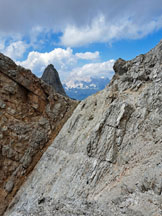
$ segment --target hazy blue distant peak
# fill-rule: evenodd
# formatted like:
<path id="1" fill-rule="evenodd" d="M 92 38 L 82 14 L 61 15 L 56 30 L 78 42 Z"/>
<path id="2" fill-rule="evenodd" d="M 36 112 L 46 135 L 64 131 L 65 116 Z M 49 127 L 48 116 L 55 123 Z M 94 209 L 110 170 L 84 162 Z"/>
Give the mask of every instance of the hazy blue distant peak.
<path id="1" fill-rule="evenodd" d="M 86 82 L 87 81 L 75 81 L 72 86 L 68 85 L 68 87 L 65 82 L 63 85 L 67 95 L 72 98 L 79 100 L 82 100 L 91 95 L 94 94 L 99 91 L 105 88 L 105 86 L 111 81 L 107 78 L 101 77 L 99 78 L 91 78 L 91 80 Z"/>

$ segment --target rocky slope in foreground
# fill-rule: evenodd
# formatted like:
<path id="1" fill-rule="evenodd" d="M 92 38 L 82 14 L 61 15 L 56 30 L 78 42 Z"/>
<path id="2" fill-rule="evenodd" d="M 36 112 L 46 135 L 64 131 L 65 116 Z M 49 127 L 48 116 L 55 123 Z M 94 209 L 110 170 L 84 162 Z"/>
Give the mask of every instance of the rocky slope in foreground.
<path id="1" fill-rule="evenodd" d="M 1 216 L 10 201 L 35 165 L 39 160 L 45 150 L 58 133 L 64 123 L 71 114 L 77 104 L 76 102 L 54 92 L 52 88 L 39 79 L 28 70 L 16 65 L 12 60 L 0 53 L 0 214 Z"/>
<path id="2" fill-rule="evenodd" d="M 114 66 L 115 74 L 110 84 L 102 91 L 97 94 L 92 96 L 81 102 L 75 110 L 73 114 L 63 127 L 51 146 L 47 150 L 24 185 L 17 194 L 14 200 L 5 215 L 8 216 L 30 216 L 34 215 L 41 216 L 45 215 L 70 216 L 82 215 L 93 216 L 120 216 L 124 215 L 131 216 L 158 216 L 162 215 L 162 114 L 162 40 L 158 46 L 145 55 L 141 55 L 130 61 L 126 61 L 119 59 Z"/>

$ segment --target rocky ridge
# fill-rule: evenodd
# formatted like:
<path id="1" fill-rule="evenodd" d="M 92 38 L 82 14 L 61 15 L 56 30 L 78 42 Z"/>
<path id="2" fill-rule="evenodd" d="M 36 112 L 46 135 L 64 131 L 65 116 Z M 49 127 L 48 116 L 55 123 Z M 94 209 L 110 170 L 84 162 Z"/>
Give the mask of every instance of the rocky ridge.
<path id="1" fill-rule="evenodd" d="M 25 180 L 47 147 L 58 133 L 64 123 L 68 118 L 77 104 L 77 102 L 54 92 L 52 88 L 34 75 L 30 71 L 18 66 L 9 58 L 0 53 L 0 215 L 2 215 L 5 209 L 21 185 Z"/>
<path id="2" fill-rule="evenodd" d="M 44 71 L 42 76 L 41 79 L 49 85 L 53 87 L 52 88 L 57 92 L 55 93 L 63 94 L 61 95 L 66 96 L 66 94 L 60 80 L 59 75 L 57 71 L 51 63 L 50 65 L 48 65 Z"/>
<path id="3" fill-rule="evenodd" d="M 54 215 L 61 216 L 74 216 L 78 215 L 97 216 L 162 216 L 162 109 L 162 40 L 157 46 L 145 55 L 141 55 L 130 61 L 125 61 L 121 59 L 117 60 L 114 66 L 115 74 L 109 85 L 102 91 L 86 99 L 79 104 L 69 119 L 64 125 L 52 144 L 46 151 L 26 182 L 17 194 L 15 198 L 6 212 L 5 216 L 30 216 L 34 215 L 41 216 L 45 215 L 50 216 Z"/>

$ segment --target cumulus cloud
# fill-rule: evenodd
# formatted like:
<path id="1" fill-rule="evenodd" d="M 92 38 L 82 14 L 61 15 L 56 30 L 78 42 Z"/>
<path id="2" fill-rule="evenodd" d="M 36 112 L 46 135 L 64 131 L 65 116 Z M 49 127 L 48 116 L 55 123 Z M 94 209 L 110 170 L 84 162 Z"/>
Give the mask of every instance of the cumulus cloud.
<path id="1" fill-rule="evenodd" d="M 0 51 L 2 52 L 5 48 L 5 41 L 1 39 L 0 42 Z"/>
<path id="2" fill-rule="evenodd" d="M 23 61 L 17 61 L 17 64 L 19 64 L 25 67 L 30 69 L 36 74 L 39 76 L 41 75 L 45 67 L 49 64 L 54 64 L 54 65 L 59 72 L 61 76 L 62 77 L 66 77 L 68 72 L 72 70 L 72 68 L 76 67 L 77 64 L 80 58 L 81 59 L 92 60 L 99 57 L 99 52 L 97 51 L 93 53 L 93 52 L 78 53 L 74 54 L 72 49 L 70 48 L 62 49 L 64 48 L 56 48 L 49 52 L 41 53 L 37 51 L 33 51 L 29 53 L 27 59 Z"/>
<path id="3" fill-rule="evenodd" d="M 99 52 L 97 51 L 93 52 L 77 53 L 74 54 L 72 49 L 70 48 L 62 49 L 64 48 L 56 48 L 52 50 L 52 51 L 44 53 L 33 51 L 29 53 L 27 59 L 23 61 L 17 61 L 16 63 L 26 68 L 28 68 L 32 70 L 37 76 L 41 76 L 43 71 L 48 64 L 54 64 L 55 67 L 58 71 L 62 80 L 67 80 L 68 83 L 70 79 L 71 81 L 72 82 L 76 80 L 81 81 L 86 81 L 86 82 L 91 80 L 91 77 L 100 77 L 104 76 L 109 78 L 110 80 L 113 74 L 113 69 L 114 60 L 110 60 L 108 61 L 95 63 L 92 61 L 94 58 L 98 58 L 98 61 L 102 61 L 99 58 Z M 87 63 L 79 67 L 78 66 L 78 65 L 82 59 L 86 59 L 89 63 Z"/>
<path id="4" fill-rule="evenodd" d="M 15 41 L 17 42 L 12 42 L 7 46 L 6 47 L 3 43 L 0 47 L 1 52 L 2 52 L 6 55 L 14 60 L 16 60 L 23 57 L 24 53 L 25 53 L 27 48 L 28 48 L 28 46 L 25 42 L 21 41 Z"/>
<path id="5" fill-rule="evenodd" d="M 72 70 L 72 73 L 71 71 L 70 76 L 75 76 L 79 78 L 77 79 L 82 79 L 83 76 L 84 78 L 86 74 L 86 77 L 90 77 L 94 76 L 92 77 L 98 76 L 100 77 L 105 76 L 111 78 L 113 74 L 113 70 L 112 67 L 113 69 L 114 60 L 107 60 L 109 61 L 98 63 L 92 63 L 86 64 L 81 67 L 78 67 Z"/>
<path id="6" fill-rule="evenodd" d="M 99 57 L 99 52 L 97 51 L 95 52 L 89 52 L 81 53 L 77 53 L 74 55 L 80 59 L 91 60 L 100 58 Z"/>
<path id="7" fill-rule="evenodd" d="M 100 1 L 96 0 L 61 0 L 57 1 L 49 0 L 44 1 L 36 0 L 30 0 L 26 1 L 18 0 L 10 1 L 12 0 L 6 0 L 4 1 L 0 1 L 0 34 L 6 33 L 11 36 L 13 33 L 28 34 L 32 37 L 35 33 L 33 29 L 44 31 L 45 28 L 56 32 L 62 32 L 61 42 L 66 46 L 77 46 L 81 44 L 85 44 L 98 41 L 99 42 L 107 41 L 108 42 L 113 39 L 128 38 L 140 38 L 159 28 L 162 28 L 161 23 L 162 5 L 160 0 L 138 0 L 134 1 L 126 0 L 104 0 Z"/>
<path id="8" fill-rule="evenodd" d="M 78 84 L 78 83 L 83 81 L 86 82 L 90 82 L 92 77 L 98 77 L 100 78 L 105 77 L 111 79 L 114 73 L 113 71 L 113 67 L 115 60 L 112 59 L 104 62 L 96 63 L 92 63 L 86 64 L 81 67 L 77 67 L 72 70 L 68 78 L 65 82 L 67 87 L 70 88 L 74 88 L 79 85 Z"/>
<path id="9" fill-rule="evenodd" d="M 66 46 L 72 46 L 70 47 L 80 46 L 91 43 L 96 42 L 110 42 L 114 40 L 126 38 L 129 39 L 138 39 L 143 37 L 155 30 L 162 28 L 162 16 L 158 17 L 158 19 L 154 20 L 152 20 L 146 24 L 139 25 L 134 22 L 131 17 L 125 17 L 118 20 L 115 23 L 111 22 L 107 22 L 104 15 L 100 15 L 100 16 L 94 19 L 90 25 L 87 25 L 81 28 L 74 25 L 70 26 L 71 25 L 67 26 L 62 37 L 61 38 L 61 43 Z"/>
<path id="10" fill-rule="evenodd" d="M 50 52 L 41 53 L 36 51 L 33 51 L 29 53 L 27 59 L 23 61 L 18 61 L 17 64 L 19 64 L 25 67 L 30 69 L 39 76 L 40 76 L 45 67 L 49 64 L 55 64 L 53 65 L 61 71 L 65 71 L 77 62 L 76 61 L 74 54 L 73 56 L 73 50 L 70 48 L 64 49 L 60 48 L 56 48 Z"/>

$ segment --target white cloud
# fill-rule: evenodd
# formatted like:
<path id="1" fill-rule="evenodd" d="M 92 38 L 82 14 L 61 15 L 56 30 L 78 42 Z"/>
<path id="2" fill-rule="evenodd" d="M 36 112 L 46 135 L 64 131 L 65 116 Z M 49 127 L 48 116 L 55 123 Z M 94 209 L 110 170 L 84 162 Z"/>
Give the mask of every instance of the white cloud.
<path id="1" fill-rule="evenodd" d="M 73 68 L 77 67 L 77 64 L 80 59 L 85 59 L 90 61 L 99 57 L 99 51 L 93 52 L 78 53 L 74 54 L 72 49 L 70 48 L 62 49 L 64 48 L 56 48 L 52 50 L 53 51 L 42 53 L 34 51 L 33 51 L 29 53 L 27 59 L 23 61 L 17 61 L 17 64 L 22 65 L 23 67 L 31 69 L 37 76 L 41 76 L 42 73 L 45 67 L 49 64 L 53 64 L 60 74 L 61 78 L 65 77 L 69 75 L 69 71 L 71 71 L 74 69 Z"/>
<path id="2" fill-rule="evenodd" d="M 76 63 L 76 59 L 74 55 L 73 54 L 73 50 L 70 48 L 64 49 L 60 48 L 56 48 L 50 52 L 41 53 L 39 52 L 33 51 L 29 53 L 27 58 L 26 60 L 21 62 L 17 62 L 17 64 L 19 64 L 25 67 L 30 69 L 36 74 L 39 76 L 41 75 L 45 67 L 49 64 L 54 64 L 54 65 L 60 72 L 65 71 Z"/>
<path id="3" fill-rule="evenodd" d="M 86 64 L 81 67 L 77 67 L 73 69 L 69 76 L 67 80 L 65 81 L 64 82 L 68 88 L 72 88 L 81 87 L 80 85 L 82 81 L 87 82 L 91 82 L 91 78 L 95 77 L 99 77 L 99 78 L 103 77 L 107 77 L 107 78 L 111 79 L 114 73 L 113 71 L 113 67 L 115 60 L 109 60 L 105 62 L 96 63 L 92 63 Z"/>
<path id="4" fill-rule="evenodd" d="M 94 83 L 90 84 L 90 87 L 96 88 L 96 84 L 92 84 Z"/>
<path id="5" fill-rule="evenodd" d="M 139 38 L 148 34 L 157 29 L 162 28 L 161 22 L 162 6 L 161 0 L 135 0 L 137 1 L 124 0 L 124 2 L 120 0 L 104 0 L 100 1 L 96 0 L 76 0 L 78 1 L 70 0 L 61 0 L 57 1 L 49 0 L 45 1 L 35 0 L 21 1 L 23 0 L 15 0 L 13 1 L 9 0 L 1 1 L 0 2 L 0 35 L 5 34 L 10 37 L 14 34 L 28 35 L 29 36 L 34 46 L 38 39 L 42 42 L 38 35 L 42 32 L 46 31 L 48 32 L 62 33 L 61 42 L 66 46 L 78 46 L 95 42 L 108 42 L 115 39 L 128 38 Z"/>
<path id="6" fill-rule="evenodd" d="M 85 26 L 79 27 L 75 25 L 68 25 L 65 29 L 63 34 L 61 38 L 61 43 L 66 46 L 70 46 L 72 47 L 85 45 L 90 43 L 99 42 L 110 42 L 114 40 L 125 38 L 130 39 L 136 39 L 141 38 L 147 35 L 155 30 L 162 28 L 162 16 L 158 17 L 158 18 L 147 23 L 139 24 L 135 22 L 134 21 L 131 17 L 122 17 L 121 19 L 117 20 L 114 22 L 107 21 L 104 15 L 100 15 L 92 20 L 91 24 Z"/>
<path id="7" fill-rule="evenodd" d="M 90 82 L 91 81 L 90 77 L 89 79 L 80 80 L 76 79 L 73 78 L 73 79 L 66 81 L 62 82 L 64 83 L 66 87 L 65 86 L 66 89 L 77 88 L 83 89 L 84 87 L 83 83 L 82 82 L 82 81 L 86 82 Z"/>
<path id="8" fill-rule="evenodd" d="M 95 52 L 89 52 L 81 53 L 77 53 L 74 55 L 80 59 L 91 60 L 99 58 L 99 52 L 97 51 Z"/>
<path id="9" fill-rule="evenodd" d="M 61 38 L 61 43 L 66 46 L 68 43 L 68 45 L 73 47 L 74 46 L 81 46 L 88 43 L 91 43 L 98 40 L 101 36 L 101 34 L 103 38 L 103 35 L 102 34 L 104 25 L 104 16 L 97 18 L 94 19 L 91 25 L 84 26 L 82 27 L 78 27 L 74 25 L 70 26 L 72 25 L 67 26 L 64 32 L 62 37 Z"/>
<path id="10" fill-rule="evenodd" d="M 4 44 L 2 44 L 1 48 L 1 52 L 2 52 L 6 55 L 14 60 L 16 60 L 23 57 L 23 55 L 26 51 L 28 47 L 28 46 L 25 42 L 21 41 L 17 41 L 15 42 L 11 42 L 6 48 Z"/>
<path id="11" fill-rule="evenodd" d="M 0 52 L 2 52 L 5 48 L 5 41 L 2 39 L 0 39 Z"/>
<path id="12" fill-rule="evenodd" d="M 95 63 L 91 61 L 94 58 L 99 56 L 99 52 L 97 51 L 93 53 L 93 52 L 78 53 L 74 54 L 72 49 L 70 48 L 62 49 L 64 48 L 56 48 L 50 52 L 42 53 L 33 51 L 29 53 L 27 59 L 24 61 L 17 61 L 16 63 L 23 66 L 23 67 L 31 69 L 37 76 L 41 76 L 43 71 L 48 64 L 54 64 L 55 67 L 59 73 L 62 80 L 67 80 L 63 82 L 69 83 L 70 86 L 75 85 L 75 81 L 84 81 L 89 82 L 91 81 L 91 77 L 108 77 L 110 80 L 113 74 L 113 69 L 114 60 L 110 60 L 105 62 L 101 62 Z M 79 62 L 82 58 L 89 60 L 89 63 L 82 65 L 84 66 L 78 67 Z"/>
<path id="13" fill-rule="evenodd" d="M 107 77 L 111 78 L 113 74 L 113 65 L 115 61 L 113 60 L 107 60 L 109 61 L 98 63 L 91 63 L 83 65 L 82 67 L 78 67 L 72 70 L 72 72 L 70 74 L 71 77 L 75 76 L 76 78 L 77 76 L 79 80 L 84 79 L 84 77 L 93 77 L 98 76 L 100 77 L 105 75 Z"/>

